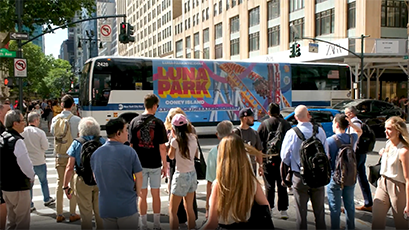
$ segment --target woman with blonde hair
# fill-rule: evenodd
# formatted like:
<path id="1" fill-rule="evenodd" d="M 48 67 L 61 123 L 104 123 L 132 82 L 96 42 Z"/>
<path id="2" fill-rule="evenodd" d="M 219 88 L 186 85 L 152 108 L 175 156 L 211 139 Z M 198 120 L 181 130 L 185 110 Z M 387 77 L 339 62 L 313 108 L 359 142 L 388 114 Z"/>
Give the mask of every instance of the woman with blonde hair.
<path id="1" fill-rule="evenodd" d="M 377 183 L 378 185 L 376 190 L 372 212 L 372 229 L 385 229 L 387 212 L 392 206 L 394 220 L 396 229 L 409 229 L 409 221 L 407 217 L 409 214 L 409 135 L 405 121 L 399 117 L 395 116 L 388 119 L 385 123 L 385 133 L 388 140 L 385 147 L 378 152 L 381 156 L 381 167 L 380 172 L 381 176 Z"/>
<path id="2" fill-rule="evenodd" d="M 253 171 L 247 151 L 254 151 L 245 146 L 241 138 L 235 134 L 230 134 L 222 139 L 218 148 L 217 164 L 216 179 L 213 183 L 210 200 L 209 213 L 209 219 L 202 229 L 215 229 L 219 226 L 228 229 L 243 228 L 243 224 L 249 220 L 254 201 L 259 205 L 267 205 L 270 211 L 269 204 L 257 179 Z"/>

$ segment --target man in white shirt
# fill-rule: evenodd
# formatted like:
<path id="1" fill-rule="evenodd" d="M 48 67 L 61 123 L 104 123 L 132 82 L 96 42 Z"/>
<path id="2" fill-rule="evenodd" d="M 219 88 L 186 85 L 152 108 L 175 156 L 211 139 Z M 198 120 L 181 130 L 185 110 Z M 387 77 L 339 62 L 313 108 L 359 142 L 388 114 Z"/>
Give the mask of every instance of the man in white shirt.
<path id="1" fill-rule="evenodd" d="M 49 206 L 54 203 L 55 200 L 50 196 L 47 177 L 47 168 L 45 158 L 45 151 L 48 149 L 49 145 L 45 132 L 39 128 L 40 122 L 40 115 L 36 112 L 29 112 L 28 118 L 29 126 L 25 127 L 22 135 L 24 138 L 24 142 L 27 148 L 31 162 L 32 162 L 35 174 L 37 175 L 40 181 L 42 192 L 44 197 L 43 201 L 45 206 Z M 35 210 L 34 204 L 35 203 L 31 202 L 31 211 Z M 30 190 L 31 200 L 32 198 L 32 190 Z"/>
<path id="2" fill-rule="evenodd" d="M 357 169 L 357 173 L 358 179 L 360 186 L 364 199 L 364 205 L 360 207 L 356 207 L 356 210 L 372 212 L 372 207 L 373 203 L 372 196 L 368 180 L 367 181 L 366 169 L 365 164 L 367 156 L 366 154 L 356 154 Z M 357 118 L 357 110 L 354 106 L 350 106 L 345 109 L 345 114 L 351 121 L 353 123 L 360 128 L 362 127 L 362 121 Z M 347 129 L 347 133 L 358 133 L 351 127 Z M 357 144 L 356 146 L 355 144 L 355 150 L 356 148 Z"/>
<path id="3" fill-rule="evenodd" d="M 1 188 L 3 193 L 3 197 L 6 203 L 7 209 L 7 224 L 6 229 L 29 229 L 30 225 L 30 192 L 34 179 L 35 174 L 33 168 L 26 146 L 20 133 L 24 132 L 25 122 L 24 117 L 18 109 L 7 112 L 5 119 L 5 123 L 6 131 L 0 135 L 0 150 L 1 154 L 0 169 L 0 174 Z"/>

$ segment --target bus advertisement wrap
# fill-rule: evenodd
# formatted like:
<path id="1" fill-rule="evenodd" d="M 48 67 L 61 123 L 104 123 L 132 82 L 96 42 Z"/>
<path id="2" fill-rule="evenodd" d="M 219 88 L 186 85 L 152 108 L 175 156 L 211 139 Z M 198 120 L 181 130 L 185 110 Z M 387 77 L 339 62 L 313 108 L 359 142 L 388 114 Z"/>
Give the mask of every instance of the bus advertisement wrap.
<path id="1" fill-rule="evenodd" d="M 238 120 L 238 113 L 241 108 L 248 107 L 252 108 L 255 114 L 255 119 L 259 119 L 267 115 L 268 104 L 272 102 L 278 103 L 281 108 L 290 107 L 292 102 L 291 79 L 291 69 L 289 64 L 283 63 L 218 62 L 216 61 L 203 61 L 171 60 L 167 61 L 161 60 L 153 60 L 152 66 L 153 68 L 154 93 L 160 98 L 160 105 L 156 116 L 164 121 L 170 108 L 180 107 L 187 115 L 191 122 L 218 122 L 224 120 Z"/>

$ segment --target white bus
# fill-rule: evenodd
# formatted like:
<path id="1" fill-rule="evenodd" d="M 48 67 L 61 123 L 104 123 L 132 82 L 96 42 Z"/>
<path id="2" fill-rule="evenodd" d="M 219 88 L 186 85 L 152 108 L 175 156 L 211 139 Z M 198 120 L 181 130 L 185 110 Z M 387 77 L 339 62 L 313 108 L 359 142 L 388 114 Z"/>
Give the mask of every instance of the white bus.
<path id="1" fill-rule="evenodd" d="M 95 57 L 86 62 L 80 78 L 80 90 L 79 97 L 80 113 L 81 117 L 92 116 L 100 123 L 103 131 L 107 121 L 125 113 L 140 113 L 144 111 L 143 98 L 148 93 L 155 93 L 160 99 L 160 105 L 156 116 L 164 121 L 169 109 L 175 107 L 180 107 L 186 112 L 189 119 L 197 129 L 199 134 L 214 134 L 217 123 L 227 119 L 238 125 L 238 111 L 244 107 L 250 107 L 255 111 L 256 119 L 265 116 L 267 112 L 267 107 L 270 102 L 278 102 L 282 108 L 295 106 L 302 104 L 309 106 L 319 106 L 328 107 L 342 100 L 351 99 L 351 91 L 352 78 L 350 69 L 347 65 L 337 64 L 254 62 L 225 60 L 173 59 L 126 57 L 110 56 L 112 57 Z"/>

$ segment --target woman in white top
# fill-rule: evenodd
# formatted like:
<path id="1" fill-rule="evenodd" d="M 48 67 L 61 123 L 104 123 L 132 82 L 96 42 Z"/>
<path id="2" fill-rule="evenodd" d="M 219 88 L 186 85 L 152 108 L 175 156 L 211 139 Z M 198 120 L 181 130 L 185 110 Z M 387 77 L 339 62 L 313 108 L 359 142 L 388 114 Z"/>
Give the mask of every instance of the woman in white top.
<path id="1" fill-rule="evenodd" d="M 202 229 L 216 229 L 219 225 L 229 225 L 246 222 L 249 220 L 253 203 L 256 202 L 260 205 L 269 205 L 261 186 L 253 172 L 243 141 L 238 135 L 230 134 L 222 139 L 218 147 L 216 179 L 213 183 L 210 200 L 209 213 L 209 219 Z"/>
<path id="2" fill-rule="evenodd" d="M 175 172 L 172 178 L 171 194 L 169 207 L 170 223 L 170 229 L 179 229 L 179 223 L 177 213 L 179 205 L 183 197 L 188 223 L 188 229 L 195 229 L 195 216 L 193 207 L 194 193 L 197 188 L 197 177 L 194 164 L 194 158 L 197 154 L 198 149 L 196 135 L 192 133 L 186 117 L 182 114 L 176 114 L 172 119 L 172 132 L 171 134 L 172 138 L 168 155 L 170 159 L 176 159 L 176 163 Z"/>
<path id="3" fill-rule="evenodd" d="M 386 147 L 379 152 L 382 158 L 381 161 L 381 169 L 380 171 L 381 177 L 378 181 L 378 187 L 377 187 L 374 199 L 372 223 L 372 229 L 385 229 L 387 212 L 392 206 L 392 211 L 396 229 L 409 229 L 409 220 L 405 220 L 404 216 L 409 215 L 409 140 L 409 136 L 405 121 L 399 117 L 395 116 L 388 119 L 385 123 L 385 129 L 386 137 L 389 139 L 386 144 Z"/>

